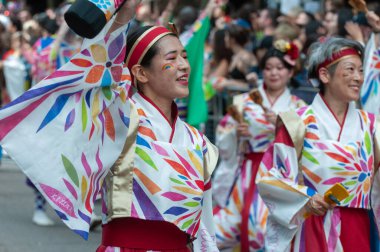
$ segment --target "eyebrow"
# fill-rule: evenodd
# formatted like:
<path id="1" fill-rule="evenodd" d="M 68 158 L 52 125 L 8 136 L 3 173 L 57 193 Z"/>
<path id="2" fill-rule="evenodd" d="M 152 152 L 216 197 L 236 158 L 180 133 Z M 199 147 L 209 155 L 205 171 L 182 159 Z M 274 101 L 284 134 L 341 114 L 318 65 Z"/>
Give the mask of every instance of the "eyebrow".
<path id="1" fill-rule="evenodd" d="M 357 66 L 355 63 L 351 62 L 343 62 L 343 66 L 348 66 L 349 65 L 353 66 Z M 363 64 L 360 64 L 359 67 L 363 67 Z"/>
<path id="2" fill-rule="evenodd" d="M 166 56 L 173 53 L 177 53 L 177 50 L 173 50 L 168 52 L 164 55 Z M 183 54 L 183 52 L 187 53 L 187 52 L 184 48 L 182 51 Z"/>

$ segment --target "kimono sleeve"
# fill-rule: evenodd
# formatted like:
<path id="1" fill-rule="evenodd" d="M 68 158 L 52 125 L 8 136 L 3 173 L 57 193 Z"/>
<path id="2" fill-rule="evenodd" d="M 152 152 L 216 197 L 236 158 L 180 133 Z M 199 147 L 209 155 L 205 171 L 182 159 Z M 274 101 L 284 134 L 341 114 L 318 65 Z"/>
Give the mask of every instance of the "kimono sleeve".
<path id="1" fill-rule="evenodd" d="M 233 158 L 237 154 L 238 144 L 237 133 L 236 131 L 237 123 L 231 116 L 227 114 L 218 125 L 216 131 L 216 146 L 217 146 L 219 150 L 220 158 L 227 161 Z"/>
<path id="2" fill-rule="evenodd" d="M 303 220 L 303 216 L 305 212 L 304 207 L 309 200 L 311 196 L 315 194 L 315 191 L 303 185 L 298 184 L 298 162 L 296 150 L 285 126 L 281 126 L 277 132 L 275 141 L 265 154 L 259 168 L 258 174 L 256 180 L 260 195 L 269 209 L 271 217 L 275 219 L 280 224 L 288 228 L 294 228 Z"/>
<path id="3" fill-rule="evenodd" d="M 234 179 L 234 175 L 238 166 L 238 139 L 236 133 L 236 129 L 237 123 L 230 115 L 226 115 L 217 126 L 216 135 L 216 144 L 219 150 L 220 161 L 212 177 L 212 183 L 213 198 L 220 207 L 224 207 L 226 204 L 227 198 L 233 184 Z"/>
<path id="4" fill-rule="evenodd" d="M 70 61 L 18 98 L 0 110 L 0 143 L 7 152 L 34 184 L 47 200 L 65 224 L 78 234 L 87 239 L 94 203 L 99 192 L 104 178 L 122 151 L 129 127 L 131 103 L 128 97 L 131 88 L 129 70 L 124 66 L 125 48 L 125 32 L 114 33 L 91 44 L 73 57 Z"/>
<path id="5" fill-rule="evenodd" d="M 262 107 L 252 102 L 246 102 L 243 109 L 243 113 L 244 119 L 249 125 L 249 131 L 251 135 L 251 141 L 255 143 L 253 145 L 257 148 L 264 147 L 268 146 L 269 143 L 273 141 L 274 136 L 273 132 L 275 131 L 275 126 L 267 120 L 264 114 Z"/>
<path id="6" fill-rule="evenodd" d="M 204 160 L 204 170 L 205 174 L 204 177 L 204 190 L 202 204 L 202 211 L 200 224 L 199 229 L 197 234 L 197 238 L 194 242 L 194 251 L 214 252 L 219 251 L 216 244 L 215 229 L 213 220 L 212 205 L 211 175 L 217 163 L 218 159 L 218 151 L 217 147 L 212 144 L 207 138 L 208 137 L 203 136 L 204 140 L 203 148 Z"/>
<path id="7" fill-rule="evenodd" d="M 375 218 L 376 223 L 377 225 L 377 229 L 380 230 L 380 175 L 379 171 L 380 161 L 380 119 L 378 116 L 376 119 L 373 136 L 374 140 L 374 157 L 375 155 L 374 161 L 374 168 L 375 172 L 371 189 L 371 207 L 372 207 Z"/>

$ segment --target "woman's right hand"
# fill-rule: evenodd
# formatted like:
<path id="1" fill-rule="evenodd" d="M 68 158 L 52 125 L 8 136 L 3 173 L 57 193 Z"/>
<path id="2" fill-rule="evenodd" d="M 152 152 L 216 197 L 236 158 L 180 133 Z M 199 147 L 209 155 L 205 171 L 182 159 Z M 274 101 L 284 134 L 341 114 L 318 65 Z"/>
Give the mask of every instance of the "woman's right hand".
<path id="1" fill-rule="evenodd" d="M 312 196 L 306 205 L 306 210 L 310 213 L 317 216 L 322 216 L 325 214 L 327 210 L 329 210 L 333 209 L 334 205 L 331 205 L 325 202 L 322 196 L 318 194 L 314 194 L 316 195 Z"/>

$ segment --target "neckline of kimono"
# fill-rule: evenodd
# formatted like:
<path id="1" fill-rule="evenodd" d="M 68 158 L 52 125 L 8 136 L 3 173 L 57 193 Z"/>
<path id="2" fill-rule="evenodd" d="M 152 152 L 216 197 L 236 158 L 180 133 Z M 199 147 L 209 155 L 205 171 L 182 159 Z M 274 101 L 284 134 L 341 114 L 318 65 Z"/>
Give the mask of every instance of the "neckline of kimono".
<path id="1" fill-rule="evenodd" d="M 145 100 L 153 106 L 161 115 L 168 123 L 172 130 L 169 140 L 169 142 L 172 142 L 175 130 L 175 126 L 178 116 L 178 109 L 174 101 L 172 103 L 171 115 L 173 120 L 172 125 L 169 120 L 162 111 L 149 97 L 145 96 L 142 92 L 138 92 L 139 95 Z"/>
<path id="2" fill-rule="evenodd" d="M 274 101 L 272 103 L 271 100 L 269 98 L 267 90 L 267 87 L 265 83 L 263 83 L 263 89 L 264 91 L 269 104 L 270 104 L 270 109 L 273 108 L 273 107 L 280 97 L 285 93 L 286 89 L 286 86 L 283 91 L 280 95 L 276 97 Z"/>
<path id="3" fill-rule="evenodd" d="M 319 94 L 323 102 L 326 106 L 337 122 L 340 127 L 340 129 L 337 141 L 340 141 L 340 139 L 343 129 L 344 123 L 345 125 L 346 117 L 348 112 L 349 104 L 347 104 L 346 109 L 343 120 L 342 124 L 341 124 L 331 108 L 324 98 L 322 94 Z"/>

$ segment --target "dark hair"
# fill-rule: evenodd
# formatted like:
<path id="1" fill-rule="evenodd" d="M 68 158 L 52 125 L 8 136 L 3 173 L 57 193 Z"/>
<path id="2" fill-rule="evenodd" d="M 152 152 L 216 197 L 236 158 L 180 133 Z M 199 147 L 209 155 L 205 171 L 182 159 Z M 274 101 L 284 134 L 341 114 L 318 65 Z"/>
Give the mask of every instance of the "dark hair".
<path id="1" fill-rule="evenodd" d="M 286 68 L 290 70 L 294 69 L 294 66 L 291 65 L 284 60 L 285 53 L 282 52 L 273 47 L 271 47 L 265 54 L 261 60 L 260 63 L 260 68 L 263 69 L 265 68 L 266 62 L 267 62 L 269 58 L 275 57 L 279 59 L 283 63 Z"/>
<path id="2" fill-rule="evenodd" d="M 253 4 L 249 3 L 245 3 L 233 16 L 234 19 L 236 19 L 240 18 L 244 20 L 248 23 L 252 29 L 251 22 L 251 13 L 254 12 L 255 12 L 255 8 Z"/>
<path id="3" fill-rule="evenodd" d="M 229 63 L 233 54 L 233 53 L 228 47 L 227 49 L 224 40 L 225 35 L 226 31 L 223 29 L 219 29 L 215 31 L 213 41 L 213 55 L 214 59 L 216 62 L 220 62 L 221 60 L 226 59 Z"/>
<path id="4" fill-rule="evenodd" d="M 10 20 L 12 24 L 13 25 L 15 26 L 17 31 L 22 31 L 22 24 L 20 20 L 15 16 L 10 16 Z"/>
<path id="5" fill-rule="evenodd" d="M 239 45 L 243 46 L 248 42 L 249 38 L 249 30 L 235 24 L 231 24 L 227 26 L 226 31 L 228 35 L 236 41 Z"/>
<path id="6" fill-rule="evenodd" d="M 188 5 L 181 8 L 177 16 L 176 24 L 178 28 L 180 33 L 181 33 L 189 29 L 191 26 L 196 20 L 198 16 L 198 13 L 196 8 Z"/>
<path id="7" fill-rule="evenodd" d="M 144 26 L 138 28 L 130 34 L 128 34 L 127 39 L 127 48 L 124 62 L 125 61 L 131 49 L 137 40 L 144 32 L 153 27 L 154 26 Z M 140 65 L 141 65 L 145 67 L 149 67 L 152 59 L 158 52 L 157 45 L 158 40 L 150 47 L 142 59 Z M 175 34 L 170 33 L 172 34 L 167 34 L 170 35 L 175 36 Z"/>
<path id="8" fill-rule="evenodd" d="M 305 33 L 307 37 L 302 50 L 303 53 L 306 54 L 310 45 L 319 39 L 323 34 L 319 34 L 318 31 L 321 28 L 323 28 L 323 24 L 319 21 L 315 20 L 311 21 L 305 26 Z"/>
<path id="9" fill-rule="evenodd" d="M 351 9 L 347 8 L 343 8 L 338 10 L 338 22 L 337 20 L 338 31 L 337 31 L 339 36 L 344 37 L 348 35 L 347 31 L 345 28 L 345 26 L 347 22 L 352 20 L 353 18 L 353 14 Z"/>
<path id="10" fill-rule="evenodd" d="M 39 13 L 34 16 L 34 18 L 42 28 L 48 32 L 50 34 L 54 34 L 58 31 L 59 27 L 57 24 L 55 19 L 51 19 L 46 13 Z"/>

